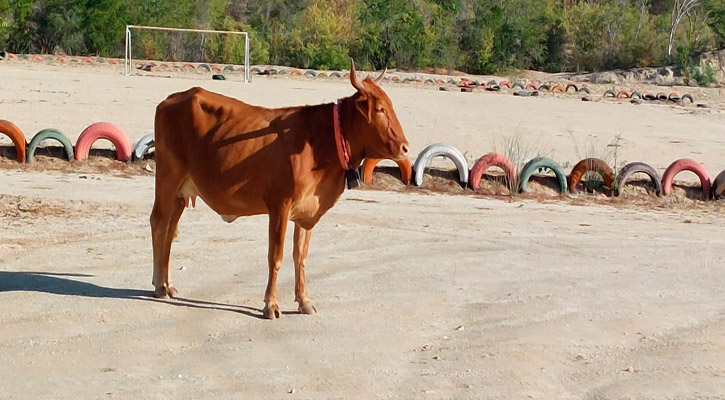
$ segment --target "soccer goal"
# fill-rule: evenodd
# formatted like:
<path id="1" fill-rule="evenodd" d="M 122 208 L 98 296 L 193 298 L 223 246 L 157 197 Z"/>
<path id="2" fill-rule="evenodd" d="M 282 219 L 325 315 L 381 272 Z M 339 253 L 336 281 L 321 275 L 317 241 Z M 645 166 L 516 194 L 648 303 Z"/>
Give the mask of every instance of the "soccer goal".
<path id="1" fill-rule="evenodd" d="M 243 63 L 244 69 L 244 82 L 251 82 L 249 55 L 249 37 L 247 32 L 173 28 L 132 25 L 126 25 L 125 62 L 124 70 L 127 77 L 133 70 L 133 63 L 134 55 L 145 60 L 183 62 L 235 64 Z M 132 45 L 132 40 L 141 44 L 134 49 Z M 219 38 L 226 35 L 223 39 Z"/>

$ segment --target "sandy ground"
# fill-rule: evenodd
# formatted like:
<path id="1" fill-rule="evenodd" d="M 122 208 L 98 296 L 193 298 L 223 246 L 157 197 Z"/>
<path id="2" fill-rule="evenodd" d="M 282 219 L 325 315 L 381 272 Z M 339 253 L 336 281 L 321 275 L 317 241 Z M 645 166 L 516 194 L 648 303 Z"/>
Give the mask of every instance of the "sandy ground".
<path id="1" fill-rule="evenodd" d="M 182 299 L 169 302 L 151 299 L 151 245 L 148 217 L 153 199 L 153 178 L 137 175 L 23 171 L 10 168 L 0 172 L 0 398 L 537 398 L 631 398 L 636 399 L 725 398 L 725 216 L 718 207 L 701 205 L 650 209 L 641 206 L 577 205 L 567 201 L 503 200 L 479 197 L 361 190 L 349 191 L 316 228 L 308 261 L 308 289 L 320 313 L 315 316 L 297 315 L 293 295 L 293 267 L 287 256 L 279 280 L 280 305 L 287 314 L 273 322 L 259 319 L 266 279 L 267 219 L 261 215 L 226 224 L 203 204 L 184 213 L 172 254 L 172 274 Z M 446 142 L 459 147 L 475 159 L 515 133 L 554 149 L 557 161 L 574 163 L 579 157 L 572 142 L 600 140 L 605 144 L 617 133 L 626 138 L 620 156 L 628 161 L 646 161 L 661 169 L 678 157 L 694 157 L 704 163 L 712 176 L 725 166 L 723 161 L 725 117 L 720 111 L 611 102 L 589 103 L 551 96 L 527 100 L 504 95 L 441 92 L 393 85 L 388 89 L 415 154 L 429 143 Z M 273 106 L 329 101 L 352 92 L 344 83 L 258 78 L 251 85 L 186 78 L 124 77 L 114 70 L 0 65 L 4 88 L 0 103 L 0 117 L 17 123 L 29 136 L 45 127 L 58 127 L 74 139 L 87 124 L 102 120 L 116 122 L 134 140 L 151 131 L 155 104 L 171 92 L 198 85 L 259 104 Z M 285 253 L 291 255 L 291 229 Z"/>

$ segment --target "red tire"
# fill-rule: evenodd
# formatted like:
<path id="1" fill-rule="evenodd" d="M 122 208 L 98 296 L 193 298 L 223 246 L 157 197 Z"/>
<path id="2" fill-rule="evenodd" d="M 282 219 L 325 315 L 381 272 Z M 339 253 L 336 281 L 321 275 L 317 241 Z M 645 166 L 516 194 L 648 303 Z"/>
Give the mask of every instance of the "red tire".
<path id="1" fill-rule="evenodd" d="M 32 61 L 39 62 L 45 61 L 44 60 L 43 56 L 39 55 L 33 55 L 32 57 Z"/>
<path id="2" fill-rule="evenodd" d="M 587 158 L 578 162 L 573 168 L 569 177 L 569 189 L 571 193 L 576 193 L 577 191 L 576 187 L 587 172 L 597 172 L 602 178 L 606 187 L 610 189 L 614 189 L 614 174 L 611 168 L 607 163 L 600 159 L 594 158 Z"/>
<path id="3" fill-rule="evenodd" d="M 106 139 L 112 142 L 115 147 L 117 160 L 122 161 L 128 160 L 131 156 L 132 152 L 132 148 L 130 143 L 124 132 L 120 128 L 113 124 L 108 122 L 98 122 L 89 126 L 83 131 L 79 137 L 75 147 L 75 160 L 84 160 L 88 158 L 89 152 L 92 144 L 99 139 Z"/>
<path id="4" fill-rule="evenodd" d="M 535 82 L 531 82 L 526 85 L 525 90 L 534 89 L 532 90 L 537 91 L 539 90 L 538 86 Z"/>
<path id="5" fill-rule="evenodd" d="M 511 83 L 509 81 L 505 80 L 499 83 L 499 87 L 505 87 L 509 89 L 513 88 L 512 87 Z"/>
<path id="6" fill-rule="evenodd" d="M 26 140 L 25 136 L 21 130 L 15 125 L 11 122 L 6 120 L 0 120 L 0 133 L 7 135 L 12 141 L 16 150 L 17 158 L 16 158 L 19 163 L 24 163 L 26 160 Z"/>
<path id="7" fill-rule="evenodd" d="M 672 193 L 672 189 L 674 178 L 677 174 L 685 170 L 690 171 L 696 174 L 700 180 L 703 195 L 705 200 L 710 199 L 711 187 L 711 181 L 703 165 L 692 159 L 682 158 L 684 159 L 678 159 L 668 166 L 662 176 L 662 186 L 664 194 L 668 195 Z"/>
<path id="8" fill-rule="evenodd" d="M 368 185 L 372 183 L 372 177 L 375 166 L 383 159 L 379 159 L 367 158 L 363 164 L 363 182 Z M 405 185 L 409 185 L 412 174 L 412 167 L 410 161 L 407 159 L 400 161 L 396 161 L 401 172 L 401 179 Z"/>
<path id="9" fill-rule="evenodd" d="M 626 91 L 625 90 L 621 90 L 616 94 L 616 98 L 630 98 L 630 94 Z"/>
<path id="10" fill-rule="evenodd" d="M 93 59 L 89 57 L 85 57 L 81 59 L 81 63 L 88 64 L 93 64 L 95 62 L 94 59 Z"/>
<path id="11" fill-rule="evenodd" d="M 517 175 L 517 170 L 514 164 L 504 155 L 497 153 L 490 153 L 481 157 L 474 163 L 469 176 L 469 180 L 471 187 L 475 190 L 480 190 L 480 182 L 485 172 L 491 167 L 498 167 L 504 170 L 508 184 L 510 188 L 514 187 Z"/>

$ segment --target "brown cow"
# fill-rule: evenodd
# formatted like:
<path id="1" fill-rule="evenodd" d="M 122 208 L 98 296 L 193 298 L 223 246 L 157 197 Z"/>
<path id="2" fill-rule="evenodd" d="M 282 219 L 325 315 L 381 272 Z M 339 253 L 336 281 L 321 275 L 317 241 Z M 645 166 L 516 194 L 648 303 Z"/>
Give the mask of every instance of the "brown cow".
<path id="1" fill-rule="evenodd" d="M 155 119 L 156 177 L 155 200 L 150 219 L 152 233 L 155 297 L 176 297 L 177 291 L 169 277 L 169 259 L 171 244 L 184 208 L 198 196 L 228 223 L 240 216 L 269 214 L 269 247 L 268 252 L 269 278 L 264 300 L 264 316 L 271 319 L 280 317 L 276 293 L 276 280 L 283 256 L 283 246 L 288 220 L 294 221 L 295 298 L 300 313 L 309 314 L 317 312 L 305 288 L 304 269 L 312 230 L 320 219 L 336 202 L 344 190 L 346 170 L 357 169 L 365 157 L 401 160 L 407 156 L 408 143 L 389 98 L 379 85 L 385 71 L 375 81 L 369 77 L 360 82 L 356 76 L 353 62 L 350 75 L 351 84 L 357 91 L 354 95 L 341 99 L 337 103 L 272 109 L 255 106 L 198 88 L 172 94 L 157 107 Z"/>

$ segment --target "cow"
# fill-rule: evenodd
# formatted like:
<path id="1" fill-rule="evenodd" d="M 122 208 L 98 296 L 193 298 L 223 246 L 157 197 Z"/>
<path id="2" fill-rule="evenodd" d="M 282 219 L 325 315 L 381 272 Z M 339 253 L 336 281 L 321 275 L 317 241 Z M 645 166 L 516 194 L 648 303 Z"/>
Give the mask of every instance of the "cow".
<path id="1" fill-rule="evenodd" d="M 369 77 L 359 81 L 351 59 L 350 83 L 357 92 L 334 103 L 270 109 L 253 105 L 196 87 L 186 91 L 172 94 L 157 106 L 155 117 L 155 151 L 156 157 L 155 198 L 150 220 L 152 236 L 154 298 L 174 298 L 179 293 L 170 280 L 169 265 L 170 249 L 183 211 L 199 197 L 227 223 L 239 217 L 265 214 L 269 215 L 268 280 L 262 313 L 265 318 L 274 319 L 281 316 L 276 293 L 277 274 L 282 262 L 284 242 L 288 221 L 294 221 L 295 300 L 300 314 L 313 314 L 318 312 L 307 294 L 304 271 L 312 230 L 321 218 L 339 199 L 345 188 L 346 174 L 358 168 L 365 157 L 398 160 L 407 158 L 409 144 L 389 98 L 380 86 L 385 70 L 375 79 Z"/>

